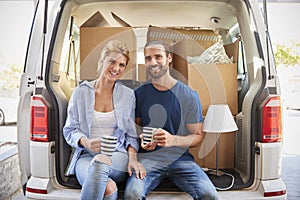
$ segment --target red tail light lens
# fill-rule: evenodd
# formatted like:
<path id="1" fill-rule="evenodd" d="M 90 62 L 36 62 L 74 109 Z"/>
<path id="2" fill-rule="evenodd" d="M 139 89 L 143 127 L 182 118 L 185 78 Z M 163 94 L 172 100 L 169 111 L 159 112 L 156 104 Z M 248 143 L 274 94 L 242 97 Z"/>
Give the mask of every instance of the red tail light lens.
<path id="1" fill-rule="evenodd" d="M 43 189 L 38 189 L 27 187 L 26 189 L 28 192 L 42 194 L 47 194 L 47 190 Z"/>
<path id="2" fill-rule="evenodd" d="M 282 190 L 280 191 L 270 192 L 266 192 L 264 193 L 264 197 L 268 197 L 281 196 L 286 194 L 286 190 Z"/>
<path id="3" fill-rule="evenodd" d="M 281 107 L 281 103 L 279 95 L 274 97 L 272 97 L 263 105 L 262 110 L 262 142 L 277 142 L 282 140 L 282 128 Z"/>
<path id="4" fill-rule="evenodd" d="M 31 132 L 30 139 L 33 141 L 47 141 L 49 140 L 48 135 L 48 107 L 43 98 L 34 96 L 33 98 L 32 96 L 31 107 Z"/>

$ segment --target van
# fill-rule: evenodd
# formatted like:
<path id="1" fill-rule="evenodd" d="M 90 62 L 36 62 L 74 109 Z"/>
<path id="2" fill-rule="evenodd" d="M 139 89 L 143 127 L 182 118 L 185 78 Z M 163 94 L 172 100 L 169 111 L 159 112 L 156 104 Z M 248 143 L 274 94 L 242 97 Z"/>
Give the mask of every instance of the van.
<path id="1" fill-rule="evenodd" d="M 203 144 L 199 147 L 190 149 L 197 163 L 207 172 L 215 168 L 218 161 L 218 168 L 232 176 L 209 176 L 216 188 L 220 199 L 286 199 L 286 187 L 281 177 L 282 165 L 282 113 L 279 83 L 267 26 L 267 5 L 262 6 L 254 0 L 241 0 L 145 1 L 67 0 L 47 1 L 37 1 L 29 39 L 24 70 L 21 78 L 20 95 L 18 110 L 18 149 L 21 173 L 21 181 L 26 197 L 32 199 L 79 199 L 81 188 L 75 176 L 69 176 L 65 173 L 72 150 L 63 137 L 63 129 L 66 119 L 68 102 L 74 88 L 83 80 L 92 80 L 96 78 L 97 58 L 101 49 L 109 40 L 116 39 L 126 42 L 131 54 L 127 70 L 121 81 L 133 89 L 141 83 L 147 81 L 143 57 L 143 45 L 150 40 L 162 40 L 173 48 L 172 74 L 177 78 L 198 92 L 205 117 L 209 104 L 224 104 L 228 105 L 238 127 L 237 131 L 221 134 L 218 141 L 218 150 L 210 134 L 206 132 Z M 181 191 L 166 180 L 149 195 L 149 199 L 192 199 L 189 195 Z M 120 199 L 125 185 L 120 185 Z"/>

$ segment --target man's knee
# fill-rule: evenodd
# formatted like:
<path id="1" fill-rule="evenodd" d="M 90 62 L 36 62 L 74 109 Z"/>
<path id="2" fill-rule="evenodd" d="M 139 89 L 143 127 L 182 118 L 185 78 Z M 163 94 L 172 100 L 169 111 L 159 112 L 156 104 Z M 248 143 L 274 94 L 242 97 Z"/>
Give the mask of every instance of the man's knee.
<path id="1" fill-rule="evenodd" d="M 132 177 L 129 177 L 129 178 L 126 185 L 124 196 L 124 200 L 139 200 L 143 199 L 144 185 L 142 180 L 138 179 L 135 178 L 135 175 L 132 175 Z"/>
<path id="2" fill-rule="evenodd" d="M 124 194 L 124 200 L 141 200 L 142 198 L 142 196 L 141 191 L 136 188 L 132 188 L 134 187 L 126 189 L 125 193 Z"/>
<path id="3" fill-rule="evenodd" d="M 112 163 L 111 159 L 107 156 L 102 154 L 98 154 L 95 156 L 94 157 L 92 161 L 93 163 L 95 161 L 103 163 L 109 165 L 113 164 Z"/>
<path id="4" fill-rule="evenodd" d="M 197 199 L 202 200 L 218 200 L 219 198 L 218 199 L 218 194 L 216 193 L 211 193 L 207 194 L 202 194 L 202 196 L 198 198 L 196 197 L 197 198 L 194 197 L 195 200 L 199 200 Z"/>
<path id="5" fill-rule="evenodd" d="M 190 195 L 192 195 L 194 199 L 199 200 L 197 199 L 202 200 L 218 200 L 218 195 L 217 191 L 214 187 L 214 186 L 210 188 L 209 187 L 204 189 L 199 189 L 195 191 L 196 192 Z"/>

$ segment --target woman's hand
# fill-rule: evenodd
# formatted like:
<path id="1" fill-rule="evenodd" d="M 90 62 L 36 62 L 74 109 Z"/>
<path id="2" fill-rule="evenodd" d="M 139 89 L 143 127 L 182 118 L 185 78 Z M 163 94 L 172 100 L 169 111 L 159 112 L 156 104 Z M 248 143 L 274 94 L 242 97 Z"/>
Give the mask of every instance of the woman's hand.
<path id="1" fill-rule="evenodd" d="M 133 172 L 134 171 L 136 175 L 136 178 L 143 179 L 145 178 L 146 174 L 146 170 L 142 164 L 135 159 L 129 159 L 128 166 L 128 170 L 129 176 L 132 176 Z"/>
<path id="2" fill-rule="evenodd" d="M 100 152 L 101 144 L 101 140 L 99 139 L 88 139 L 87 137 L 84 137 L 80 138 L 80 143 L 83 147 L 87 148 L 90 152 L 94 153 L 98 153 Z"/>
<path id="3" fill-rule="evenodd" d="M 132 175 L 134 171 L 136 173 L 136 177 L 140 179 L 144 179 L 146 175 L 146 170 L 143 165 L 139 162 L 138 163 L 137 157 L 137 153 L 135 149 L 133 147 L 129 146 L 128 149 L 128 155 L 129 159 L 128 164 L 128 170 L 129 176 L 133 176 Z"/>

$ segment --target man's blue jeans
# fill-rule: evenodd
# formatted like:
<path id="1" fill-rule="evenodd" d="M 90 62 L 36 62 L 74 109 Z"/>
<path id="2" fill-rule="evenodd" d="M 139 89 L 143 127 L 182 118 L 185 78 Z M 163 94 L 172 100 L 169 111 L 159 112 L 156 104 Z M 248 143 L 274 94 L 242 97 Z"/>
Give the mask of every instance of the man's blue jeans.
<path id="1" fill-rule="evenodd" d="M 124 181 L 128 175 L 127 171 L 128 159 L 128 154 L 121 152 L 114 152 L 112 156 L 108 157 L 112 160 L 112 165 L 105 164 L 105 163 L 93 160 L 94 156 L 88 152 L 83 152 L 77 162 L 75 170 L 76 172 L 76 176 L 79 182 L 82 186 L 81 199 L 95 200 L 97 199 L 102 200 L 104 196 L 107 182 L 110 179 L 114 180 L 117 183 Z M 113 194 L 105 197 L 106 200 L 117 199 L 117 190 Z"/>
<path id="2" fill-rule="evenodd" d="M 218 199 L 218 195 L 216 190 L 214 186 L 204 171 L 193 161 L 176 161 L 170 164 L 158 161 L 144 159 L 139 161 L 143 164 L 147 171 L 147 175 L 144 180 L 138 179 L 136 178 L 135 174 L 128 178 L 125 191 L 124 198 L 126 200 L 140 200 L 145 199 L 147 195 L 159 185 L 163 179 L 167 178 L 175 185 L 181 190 L 186 192 L 191 195 L 194 199 L 209 200 L 214 200 Z"/>

